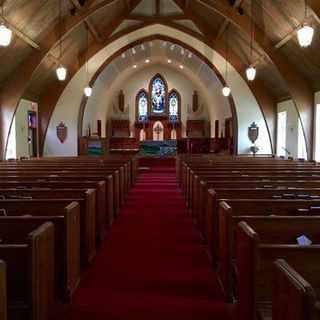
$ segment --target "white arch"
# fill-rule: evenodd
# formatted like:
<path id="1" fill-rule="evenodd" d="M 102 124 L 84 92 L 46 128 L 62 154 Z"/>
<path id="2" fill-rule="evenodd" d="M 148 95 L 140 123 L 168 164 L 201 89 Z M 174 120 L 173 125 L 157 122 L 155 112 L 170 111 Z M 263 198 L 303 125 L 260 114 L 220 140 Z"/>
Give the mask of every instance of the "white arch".
<path id="1" fill-rule="evenodd" d="M 44 155 L 77 155 L 77 124 L 79 108 L 83 94 L 83 88 L 86 84 L 85 69 L 84 65 L 69 82 L 59 99 L 52 116 L 45 141 Z M 258 125 L 260 129 L 260 133 L 259 138 L 256 143 L 260 148 L 260 153 L 268 154 L 271 153 L 271 145 L 264 117 L 256 100 L 248 86 L 239 73 L 229 64 L 228 84 L 231 88 L 237 114 L 238 122 L 238 153 L 249 153 L 250 143 L 247 134 L 247 129 L 254 120 Z M 114 41 L 101 50 L 90 59 L 89 63 L 91 76 L 95 74 L 99 67 L 110 57 L 122 48 L 133 42 L 156 34 L 165 36 L 169 34 L 171 38 L 176 39 L 183 43 L 187 44 L 211 61 L 220 73 L 224 75 L 225 59 L 215 51 L 199 40 L 183 32 L 167 26 L 156 24 L 139 29 L 128 34 Z M 62 119 L 68 128 L 68 136 L 64 144 L 60 144 L 56 136 L 56 126 Z"/>

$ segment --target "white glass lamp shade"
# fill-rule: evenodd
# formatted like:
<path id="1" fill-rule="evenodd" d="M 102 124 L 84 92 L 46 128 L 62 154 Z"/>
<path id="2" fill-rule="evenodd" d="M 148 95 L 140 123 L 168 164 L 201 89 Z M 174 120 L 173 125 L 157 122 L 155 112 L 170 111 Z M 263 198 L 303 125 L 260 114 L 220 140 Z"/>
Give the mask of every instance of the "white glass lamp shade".
<path id="1" fill-rule="evenodd" d="M 231 91 L 231 89 L 227 86 L 225 86 L 222 90 L 222 92 L 223 96 L 228 97 L 230 95 Z"/>
<path id="2" fill-rule="evenodd" d="M 0 26 L 0 46 L 5 47 L 10 45 L 12 38 L 12 31 L 8 28 L 2 23 Z"/>
<path id="3" fill-rule="evenodd" d="M 303 25 L 297 32 L 298 41 L 300 46 L 303 47 L 307 47 L 311 45 L 313 39 L 314 31 L 314 30 L 311 26 L 307 25 Z"/>
<path id="4" fill-rule="evenodd" d="M 84 88 L 84 93 L 86 97 L 90 97 L 92 94 L 92 88 L 89 86 L 88 86 Z"/>
<path id="5" fill-rule="evenodd" d="M 61 65 L 56 69 L 56 72 L 58 80 L 63 81 L 66 79 L 67 73 L 67 69 Z"/>
<path id="6" fill-rule="evenodd" d="M 246 74 L 248 81 L 253 81 L 255 79 L 256 75 L 256 69 L 253 67 L 248 67 L 246 70 Z"/>

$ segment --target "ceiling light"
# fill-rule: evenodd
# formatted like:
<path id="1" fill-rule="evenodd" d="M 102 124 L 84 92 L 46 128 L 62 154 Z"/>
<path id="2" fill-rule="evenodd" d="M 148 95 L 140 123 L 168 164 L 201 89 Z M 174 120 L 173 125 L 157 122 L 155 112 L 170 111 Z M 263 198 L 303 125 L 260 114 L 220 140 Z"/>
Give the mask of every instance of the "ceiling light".
<path id="1" fill-rule="evenodd" d="M 56 74 L 59 81 L 64 81 L 66 78 L 67 74 L 67 70 L 64 66 L 60 65 L 56 70 Z"/>
<path id="2" fill-rule="evenodd" d="M 59 61 L 61 61 L 62 51 L 62 0 L 59 0 L 59 40 Z M 61 63 L 58 68 L 56 70 L 56 74 L 59 81 L 64 81 L 66 78 L 67 74 L 67 70 Z"/>
<path id="3" fill-rule="evenodd" d="M 150 61 L 151 60 L 147 59 L 146 58 L 145 63 L 149 64 L 147 63 L 150 63 Z"/>
<path id="4" fill-rule="evenodd" d="M 250 58 L 252 62 L 253 60 L 253 47 L 254 35 L 255 27 L 253 19 L 251 19 L 251 30 L 250 49 Z M 249 66 L 246 70 L 246 76 L 248 80 L 248 81 L 252 81 L 255 79 L 256 75 L 256 71 L 255 67 L 251 66 Z M 253 2 L 252 0 L 250 4 L 251 9 L 251 13 L 250 14 L 252 18 L 254 15 L 253 6 Z"/>
<path id="5" fill-rule="evenodd" d="M 173 62 L 171 61 L 173 60 L 169 59 L 166 61 L 170 64 Z"/>
<path id="6" fill-rule="evenodd" d="M 89 86 L 88 86 L 84 88 L 84 93 L 86 97 L 90 97 L 92 94 L 92 88 Z"/>
<path id="7" fill-rule="evenodd" d="M 135 63 L 133 66 L 134 69 L 138 67 L 137 66 Z"/>
<path id="8" fill-rule="evenodd" d="M 297 36 L 299 44 L 302 47 L 307 47 L 311 45 L 313 38 L 314 32 L 314 28 L 306 24 L 304 24 L 297 32 Z"/>
<path id="9" fill-rule="evenodd" d="M 248 81 L 253 81 L 255 79 L 256 75 L 256 67 L 255 69 L 252 65 L 250 68 L 249 66 L 246 70 L 246 74 Z"/>
<path id="10" fill-rule="evenodd" d="M 182 69 L 185 67 L 182 65 L 180 65 L 179 68 Z"/>
<path id="11" fill-rule="evenodd" d="M 222 92 L 223 96 L 228 97 L 230 95 L 231 91 L 231 89 L 226 85 L 227 86 L 223 87 Z"/>
<path id="12" fill-rule="evenodd" d="M 0 26 L 0 46 L 5 47 L 10 45 L 12 38 L 12 31 L 8 28 L 2 23 Z"/>

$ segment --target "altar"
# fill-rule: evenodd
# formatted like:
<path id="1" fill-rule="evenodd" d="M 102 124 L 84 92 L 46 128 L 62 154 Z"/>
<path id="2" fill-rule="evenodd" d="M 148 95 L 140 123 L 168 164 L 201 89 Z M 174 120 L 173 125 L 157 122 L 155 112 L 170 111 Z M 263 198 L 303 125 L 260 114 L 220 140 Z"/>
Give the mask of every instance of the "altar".
<path id="1" fill-rule="evenodd" d="M 165 140 L 159 141 L 148 140 L 140 142 L 140 153 L 139 151 L 140 156 L 145 157 L 158 157 L 163 158 L 172 157 L 176 156 L 177 150 L 177 141 L 175 140 Z"/>

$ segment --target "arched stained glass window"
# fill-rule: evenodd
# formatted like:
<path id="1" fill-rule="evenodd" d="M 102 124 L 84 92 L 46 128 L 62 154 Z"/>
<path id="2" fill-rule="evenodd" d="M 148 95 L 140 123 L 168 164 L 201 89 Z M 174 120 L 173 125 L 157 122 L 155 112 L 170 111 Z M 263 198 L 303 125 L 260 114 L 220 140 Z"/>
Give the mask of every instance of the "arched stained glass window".
<path id="1" fill-rule="evenodd" d="M 160 75 L 157 75 L 152 79 L 151 84 L 151 89 L 150 87 L 151 92 L 152 112 L 152 113 L 161 115 L 161 114 L 165 113 L 166 109 L 166 90 L 167 90 L 165 81 L 163 79 Z"/>
<path id="2" fill-rule="evenodd" d="M 143 90 L 139 92 L 137 96 L 137 111 L 138 115 L 137 117 L 140 122 L 146 121 L 148 117 L 148 100 L 147 93 Z"/>
<path id="3" fill-rule="evenodd" d="M 169 100 L 169 120 L 172 121 L 177 121 L 179 120 L 180 100 L 178 93 L 174 90 L 172 90 L 169 95 L 168 102 Z"/>

